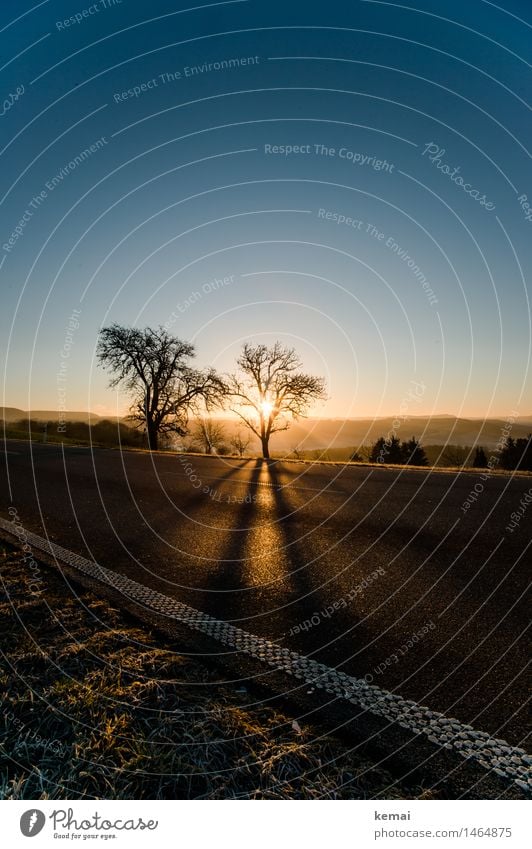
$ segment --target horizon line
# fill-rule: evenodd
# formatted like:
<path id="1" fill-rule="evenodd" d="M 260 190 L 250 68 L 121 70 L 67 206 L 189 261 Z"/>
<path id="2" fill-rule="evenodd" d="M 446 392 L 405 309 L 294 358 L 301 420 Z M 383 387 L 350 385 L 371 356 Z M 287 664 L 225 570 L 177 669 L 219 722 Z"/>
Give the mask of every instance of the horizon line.
<path id="1" fill-rule="evenodd" d="M 462 419 L 475 421 L 506 420 L 510 417 L 514 419 L 516 423 L 520 420 L 532 420 L 532 413 L 514 416 L 515 410 L 510 413 L 492 413 L 488 415 L 474 414 L 459 414 L 442 412 L 418 413 L 407 416 L 405 420 L 447 418 L 448 419 Z M 14 410 L 19 411 L 28 417 L 32 414 L 41 413 L 57 414 L 59 418 L 65 419 L 69 414 L 105 419 L 121 419 L 128 418 L 128 413 L 97 413 L 87 409 L 58 410 L 43 407 L 32 410 L 26 410 L 22 408 L 4 404 L 0 406 L 0 410 Z M 339 415 L 321 416 L 317 415 L 309 416 L 301 416 L 297 421 L 341 421 L 339 422 L 378 420 L 399 418 L 399 414 L 394 412 L 376 415 L 369 414 L 357 416 L 344 416 Z M 234 418 L 224 411 L 217 415 L 208 416 L 212 418 Z M 190 418 L 198 418 L 202 415 Z"/>

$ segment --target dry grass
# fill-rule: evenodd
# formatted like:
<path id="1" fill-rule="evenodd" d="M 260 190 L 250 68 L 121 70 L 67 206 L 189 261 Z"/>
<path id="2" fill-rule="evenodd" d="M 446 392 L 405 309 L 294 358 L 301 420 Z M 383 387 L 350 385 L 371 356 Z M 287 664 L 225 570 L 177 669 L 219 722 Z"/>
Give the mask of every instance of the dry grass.
<path id="1" fill-rule="evenodd" d="M 254 701 L 252 693 L 217 682 L 215 674 L 197 661 L 176 653 L 169 644 L 87 591 L 74 592 L 54 569 L 41 565 L 41 593 L 31 596 L 28 587 L 28 571 L 20 554 L 6 548 L 0 549 L 0 564 L 4 593 L 0 609 L 0 629 L 3 664 L 0 686 L 3 706 L 0 725 L 0 797 L 4 799 L 67 799 L 246 798 L 250 799 L 371 798 L 384 791 L 386 798 L 432 798 L 422 788 L 395 781 L 388 772 L 349 750 L 336 738 L 320 736 L 318 728 L 292 726 L 293 718 L 263 705 L 245 706 Z"/>

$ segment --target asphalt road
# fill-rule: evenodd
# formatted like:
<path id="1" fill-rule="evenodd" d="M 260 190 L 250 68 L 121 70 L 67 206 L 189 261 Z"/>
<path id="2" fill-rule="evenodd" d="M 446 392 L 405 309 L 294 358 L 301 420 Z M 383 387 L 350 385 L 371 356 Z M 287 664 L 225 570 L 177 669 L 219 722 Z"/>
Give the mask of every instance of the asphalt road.
<path id="1" fill-rule="evenodd" d="M 527 589 L 531 564 L 532 503 L 512 532 L 506 529 L 525 494 L 532 491 L 532 478 L 463 473 L 459 474 L 351 466 L 313 465 L 142 453 L 36 444 L 9 440 L 0 454 L 0 515 L 8 519 L 8 508 L 14 505 L 25 528 L 195 607 L 367 680 L 520 745 L 526 731 Z"/>

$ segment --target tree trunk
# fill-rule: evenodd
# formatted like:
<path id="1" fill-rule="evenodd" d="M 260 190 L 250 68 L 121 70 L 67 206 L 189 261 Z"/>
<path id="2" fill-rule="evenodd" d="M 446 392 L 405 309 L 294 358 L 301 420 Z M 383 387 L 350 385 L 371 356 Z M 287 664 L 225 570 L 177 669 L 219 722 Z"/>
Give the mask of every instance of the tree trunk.
<path id="1" fill-rule="evenodd" d="M 269 438 L 267 437 L 261 437 L 262 449 L 262 454 L 264 459 L 270 459 L 269 446 Z"/>
<path id="2" fill-rule="evenodd" d="M 156 427 L 153 423 L 147 422 L 147 428 L 148 446 L 149 450 L 154 451 L 158 450 L 158 432 Z"/>

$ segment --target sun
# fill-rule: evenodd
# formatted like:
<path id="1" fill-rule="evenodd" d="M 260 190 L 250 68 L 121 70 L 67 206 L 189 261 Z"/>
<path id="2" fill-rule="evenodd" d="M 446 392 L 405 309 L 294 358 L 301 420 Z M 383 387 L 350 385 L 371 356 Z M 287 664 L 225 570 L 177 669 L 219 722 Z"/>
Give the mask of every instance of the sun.
<path id="1" fill-rule="evenodd" d="M 264 417 L 267 419 L 273 410 L 274 406 L 269 400 L 265 399 L 260 404 L 261 411 Z"/>

